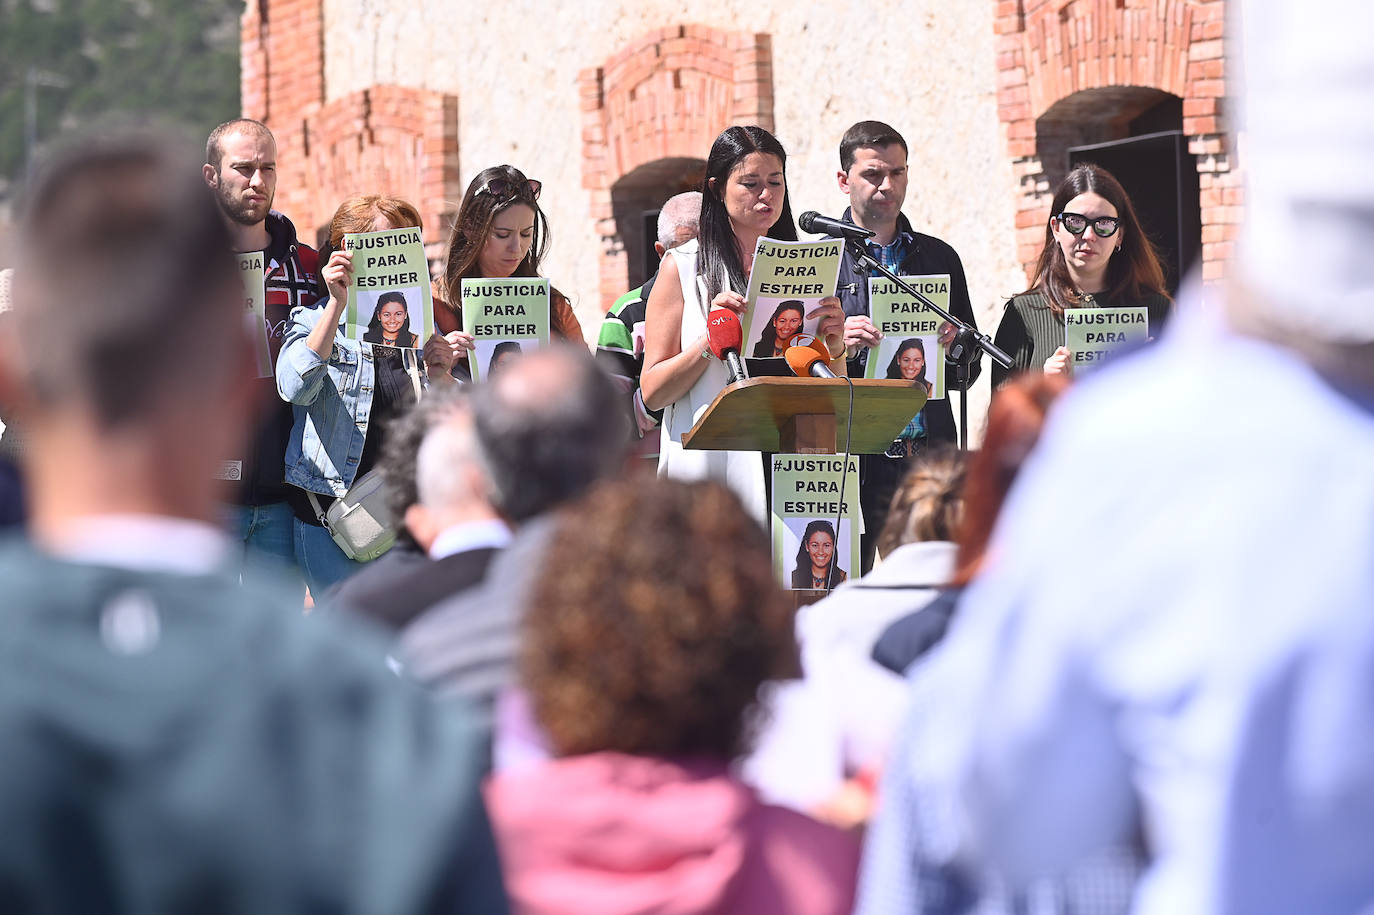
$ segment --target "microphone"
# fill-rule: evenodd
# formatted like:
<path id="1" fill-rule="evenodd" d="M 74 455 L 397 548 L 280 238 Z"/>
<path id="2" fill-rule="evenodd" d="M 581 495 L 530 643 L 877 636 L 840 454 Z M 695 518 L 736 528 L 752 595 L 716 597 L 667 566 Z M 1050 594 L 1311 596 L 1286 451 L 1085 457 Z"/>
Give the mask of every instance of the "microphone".
<path id="1" fill-rule="evenodd" d="M 743 334 L 739 319 L 735 312 L 724 308 L 718 308 L 711 312 L 707 324 L 708 345 L 712 354 L 726 364 L 728 385 L 747 377 L 740 354 Z"/>
<path id="2" fill-rule="evenodd" d="M 874 236 L 874 232 L 860 227 L 844 220 L 832 219 L 821 215 L 815 211 L 807 211 L 802 213 L 798 219 L 798 225 L 802 231 L 815 234 L 824 234 L 857 240 L 862 240 Z"/>
<path id="3" fill-rule="evenodd" d="M 791 337 L 791 342 L 784 354 L 788 367 L 799 377 L 835 378 L 839 377 L 826 365 L 830 358 L 829 352 L 824 342 L 809 334 L 798 334 Z"/>

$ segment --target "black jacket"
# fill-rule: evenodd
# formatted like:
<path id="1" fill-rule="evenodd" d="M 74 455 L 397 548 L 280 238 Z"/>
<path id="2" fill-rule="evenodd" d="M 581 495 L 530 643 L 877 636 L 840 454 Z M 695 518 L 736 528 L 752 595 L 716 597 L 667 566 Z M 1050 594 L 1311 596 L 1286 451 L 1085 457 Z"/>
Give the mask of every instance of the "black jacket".
<path id="1" fill-rule="evenodd" d="M 907 235 L 908 251 L 897 272 L 901 276 L 947 274 L 951 277 L 949 307 L 952 314 L 976 328 L 965 275 L 960 258 L 952 247 L 938 238 L 915 232 L 905 216 L 898 214 L 898 232 Z M 867 277 L 856 268 L 854 259 L 846 248 L 842 256 L 837 289 L 846 316 L 866 315 L 870 314 Z M 949 397 L 929 402 L 923 410 L 928 437 L 932 440 L 953 443 L 957 441 L 957 432 Z M 848 363 L 850 377 L 862 377 L 868 352 L 866 348 Z M 981 372 L 981 358 L 971 366 L 968 384 L 975 382 Z M 947 390 L 952 391 L 960 388 L 949 371 Z M 847 222 L 851 217 L 851 212 L 847 207 L 843 217 Z"/>
<path id="2" fill-rule="evenodd" d="M 265 224 L 270 240 L 264 253 L 266 262 L 264 316 L 273 368 L 289 327 L 292 308 L 314 305 L 324 294 L 320 285 L 318 259 L 314 249 L 298 240 L 295 228 L 287 217 L 274 211 L 268 214 Z M 285 453 L 293 423 L 292 407 L 279 396 L 274 376 L 255 381 L 258 408 L 255 428 L 242 463 L 242 480 L 235 499 L 241 505 L 261 505 L 286 501 L 290 489 L 284 481 Z"/>

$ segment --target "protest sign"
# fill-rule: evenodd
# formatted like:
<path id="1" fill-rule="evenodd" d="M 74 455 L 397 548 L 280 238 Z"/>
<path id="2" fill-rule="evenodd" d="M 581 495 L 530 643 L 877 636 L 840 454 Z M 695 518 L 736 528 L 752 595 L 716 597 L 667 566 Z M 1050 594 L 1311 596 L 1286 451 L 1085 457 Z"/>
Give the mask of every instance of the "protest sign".
<path id="1" fill-rule="evenodd" d="M 1122 347 L 1145 342 L 1149 335 L 1147 307 L 1102 308 L 1090 307 L 1065 309 L 1064 316 L 1066 339 L 1065 346 L 1071 353 L 1070 366 L 1073 371 L 1078 372 L 1098 367 Z"/>
<path id="2" fill-rule="evenodd" d="M 816 334 L 819 318 L 807 319 L 820 300 L 834 294 L 843 246 L 841 241 L 833 239 L 810 242 L 782 241 L 762 236 L 757 243 L 746 296 L 747 306 L 742 322 L 745 332 L 743 355 L 753 358 L 781 358 L 788 338 L 798 333 Z"/>
<path id="3" fill-rule="evenodd" d="M 468 354 L 472 381 L 486 380 L 508 359 L 518 354 L 547 344 L 550 339 L 550 285 L 548 279 L 533 277 L 512 277 L 503 279 L 463 279 L 461 285 L 463 329 L 475 337 L 476 349 Z"/>
<path id="4" fill-rule="evenodd" d="M 872 379 L 902 379 L 921 384 L 927 389 L 928 400 L 943 399 L 946 393 L 945 348 L 938 340 L 941 318 L 891 281 L 881 277 L 869 277 L 870 318 L 884 338 L 868 352 L 864 377 Z M 901 277 L 940 308 L 948 310 L 950 278 L 948 274 Z"/>
<path id="5" fill-rule="evenodd" d="M 772 517 L 774 571 L 783 586 L 792 590 L 826 590 L 826 570 L 832 562 L 838 569 L 830 578 L 831 587 L 859 572 L 861 560 L 858 457 L 850 454 L 846 474 L 844 455 L 777 454 L 772 457 Z"/>
<path id="6" fill-rule="evenodd" d="M 265 311 L 265 261 L 263 251 L 236 255 L 244 290 L 245 310 L 244 314 L 247 330 L 253 341 L 257 377 L 269 377 L 273 375 L 273 364 L 269 345 Z"/>
<path id="7" fill-rule="evenodd" d="M 344 330 L 347 337 L 369 343 L 419 349 L 434 331 L 432 297 L 429 282 L 428 266 L 419 228 L 405 228 L 378 232 L 345 234 L 342 247 L 353 252 L 353 280 L 349 285 Z"/>

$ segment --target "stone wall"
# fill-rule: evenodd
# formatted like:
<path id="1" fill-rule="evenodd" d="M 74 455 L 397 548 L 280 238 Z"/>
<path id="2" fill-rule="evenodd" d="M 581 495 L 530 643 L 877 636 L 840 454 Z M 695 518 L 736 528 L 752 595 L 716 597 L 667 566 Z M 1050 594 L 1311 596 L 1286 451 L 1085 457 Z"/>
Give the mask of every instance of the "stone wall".
<path id="1" fill-rule="evenodd" d="M 1056 172 L 1047 155 L 1067 146 L 1055 128 L 1066 121 L 1061 116 L 1046 130 L 1045 117 L 1054 106 L 1081 93 L 1125 87 L 1137 90 L 1145 87 L 1182 98 L 1182 126 L 1200 174 L 1203 279 L 1210 282 L 1222 279 L 1239 227 L 1243 197 L 1239 172 L 1232 169 L 1227 149 L 1225 111 L 1225 0 L 996 0 L 998 110 L 1009 154 L 1020 185 L 1017 207 L 1017 257 L 1029 275 L 1043 243 Z M 1080 128 L 1090 118 L 1069 116 L 1068 122 Z M 1116 138 L 1111 136 L 1092 138 L 1079 135 L 1076 140 L 1091 142 Z"/>
<path id="2" fill-rule="evenodd" d="M 485 166 L 509 161 L 540 181 L 553 236 L 544 271 L 573 301 L 589 341 L 613 297 L 642 278 L 643 211 L 694 179 L 715 135 L 730 123 L 759 123 L 773 130 L 787 149 L 791 208 L 838 214 L 847 202 L 836 186 L 838 139 L 852 122 L 872 117 L 894 124 L 909 140 L 912 178 L 905 211 L 917 228 L 946 239 L 961 253 L 980 326 L 995 328 L 1003 301 L 1027 284 L 1027 268 L 1042 240 L 1050 187 L 1046 164 L 1074 142 L 1110 140 L 1131 108 L 1170 94 L 1182 98 L 1183 125 L 1201 176 L 1204 276 L 1219 280 L 1236 231 L 1242 192 L 1226 151 L 1223 0 L 997 0 L 953 4 L 936 0 L 875 0 L 860 9 L 818 0 L 742 5 L 726 0 L 615 2 L 574 6 L 539 0 L 511 0 L 498 8 L 461 0 L 250 0 L 243 28 L 244 114 L 264 118 L 277 134 L 281 151 L 279 205 L 310 234 L 352 192 L 390 192 L 413 198 L 425 213 L 427 241 L 436 254 L 466 183 Z M 1094 104 L 1122 108 L 1090 129 L 1073 127 L 1071 113 L 1080 93 L 1095 93 Z M 971 403 L 973 416 L 982 416 L 986 390 Z"/>

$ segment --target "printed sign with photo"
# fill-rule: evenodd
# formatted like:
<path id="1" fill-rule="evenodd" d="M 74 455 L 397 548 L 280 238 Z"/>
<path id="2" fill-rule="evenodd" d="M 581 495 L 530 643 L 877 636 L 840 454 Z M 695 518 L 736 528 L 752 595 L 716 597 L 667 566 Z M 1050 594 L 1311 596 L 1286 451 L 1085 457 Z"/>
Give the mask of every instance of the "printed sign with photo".
<path id="1" fill-rule="evenodd" d="M 353 281 L 350 285 L 344 324 L 345 336 L 371 344 L 419 349 L 434 332 L 432 297 L 428 280 L 428 267 L 419 228 L 406 228 L 379 232 L 348 234 L 343 239 L 344 248 L 353 252 Z"/>
<path id="2" fill-rule="evenodd" d="M 871 320 L 884 337 L 879 344 L 869 351 L 864 376 L 871 379 L 902 379 L 925 388 L 928 400 L 941 399 L 946 395 L 945 348 L 939 343 L 938 334 L 942 319 L 891 281 L 880 277 L 869 278 Z M 949 310 L 949 275 L 928 275 L 902 278 L 938 306 Z"/>
<path id="3" fill-rule="evenodd" d="M 772 457 L 772 521 L 774 568 L 781 585 L 792 590 L 828 590 L 859 573 L 861 559 L 858 457 L 850 454 L 846 472 L 844 456 L 833 455 L 777 454 Z"/>
<path id="4" fill-rule="evenodd" d="M 522 353 L 547 344 L 550 339 L 550 285 L 548 279 L 533 277 L 513 277 L 504 279 L 463 279 L 461 285 L 463 329 L 475 337 L 475 349 L 468 354 L 472 381 L 488 380 Z"/>
<path id="5" fill-rule="evenodd" d="M 811 242 L 784 241 L 763 237 L 757 243 L 746 296 L 747 306 L 741 322 L 745 332 L 744 355 L 751 358 L 781 358 L 788 339 L 797 333 L 816 334 L 819 318 L 807 319 L 821 300 L 834 294 L 843 246 L 841 241 L 834 239 Z"/>

